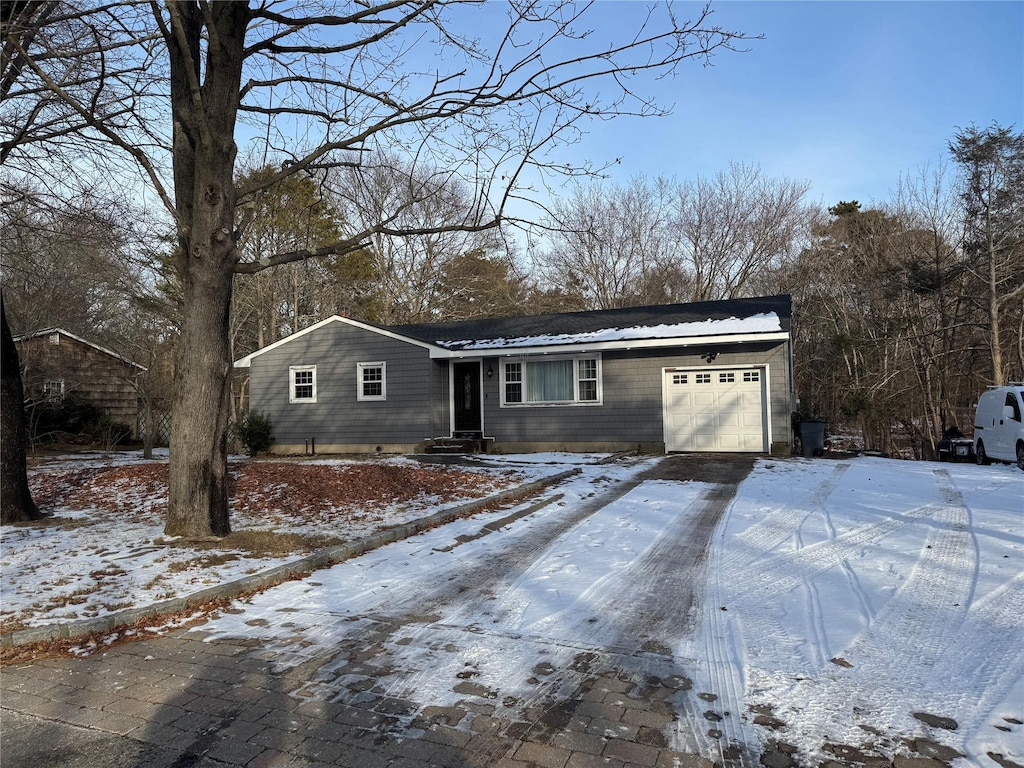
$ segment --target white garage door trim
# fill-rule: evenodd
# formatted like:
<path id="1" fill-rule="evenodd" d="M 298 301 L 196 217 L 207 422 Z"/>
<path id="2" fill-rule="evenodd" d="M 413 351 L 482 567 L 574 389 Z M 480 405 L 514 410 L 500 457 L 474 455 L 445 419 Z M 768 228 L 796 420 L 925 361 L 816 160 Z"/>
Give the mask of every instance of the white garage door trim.
<path id="1" fill-rule="evenodd" d="M 771 444 L 771 420 L 769 380 L 769 366 L 765 365 L 742 365 L 708 366 L 697 368 L 664 368 L 663 373 L 663 427 L 666 452 L 768 452 Z"/>

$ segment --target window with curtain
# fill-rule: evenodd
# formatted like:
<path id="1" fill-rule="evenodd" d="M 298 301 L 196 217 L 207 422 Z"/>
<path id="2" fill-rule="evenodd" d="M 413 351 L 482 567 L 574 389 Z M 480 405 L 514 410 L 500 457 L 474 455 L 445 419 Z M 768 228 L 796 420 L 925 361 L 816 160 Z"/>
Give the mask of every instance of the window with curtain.
<path id="1" fill-rule="evenodd" d="M 557 404 L 600 403 L 601 397 L 599 357 L 587 356 L 505 362 L 502 369 L 503 380 L 502 385 L 503 405 Z"/>

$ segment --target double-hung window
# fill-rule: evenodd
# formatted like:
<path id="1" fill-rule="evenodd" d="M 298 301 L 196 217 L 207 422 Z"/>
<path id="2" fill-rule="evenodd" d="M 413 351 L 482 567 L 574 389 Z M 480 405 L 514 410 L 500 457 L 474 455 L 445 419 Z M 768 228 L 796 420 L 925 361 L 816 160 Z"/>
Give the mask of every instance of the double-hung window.
<path id="1" fill-rule="evenodd" d="M 364 362 L 357 364 L 357 401 L 377 401 L 386 400 L 386 362 Z"/>
<path id="2" fill-rule="evenodd" d="M 601 398 L 600 357 L 593 355 L 538 359 L 506 360 L 502 366 L 502 406 L 516 406 L 567 404 L 600 404 Z"/>
<path id="3" fill-rule="evenodd" d="M 317 394 L 316 381 L 316 365 L 310 366 L 290 366 L 289 371 L 290 382 L 289 387 L 289 403 L 315 403 Z"/>

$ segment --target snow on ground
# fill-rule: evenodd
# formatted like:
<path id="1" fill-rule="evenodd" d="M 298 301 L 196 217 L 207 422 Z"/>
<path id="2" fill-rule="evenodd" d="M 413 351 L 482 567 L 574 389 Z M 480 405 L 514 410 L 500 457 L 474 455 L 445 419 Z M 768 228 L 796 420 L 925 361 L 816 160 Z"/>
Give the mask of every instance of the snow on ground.
<path id="1" fill-rule="evenodd" d="M 864 457 L 848 461 L 762 459 L 739 488 L 713 538 L 697 621 L 663 625 L 679 629 L 669 640 L 674 663 L 694 679 L 692 693 L 680 693 L 675 705 L 699 691 L 715 695 L 721 737 L 703 733 L 687 715 L 666 733 L 673 748 L 715 756 L 716 742 L 759 748 L 771 737 L 793 745 L 814 765 L 827 758 L 823 744 L 844 744 L 891 756 L 904 749 L 903 739 L 929 738 L 965 754 L 959 765 L 995 766 L 989 752 L 1024 765 L 1024 474 L 1012 467 L 894 461 Z M 475 684 L 520 707 L 543 696 L 566 695 L 546 670 L 570 667 L 583 649 L 616 653 L 634 627 L 618 619 L 649 572 L 644 566 L 670 529 L 702 510 L 708 486 L 698 483 L 648 481 L 587 517 L 579 513 L 590 498 L 653 465 L 648 461 L 579 464 L 582 474 L 542 494 L 562 496 L 532 514 L 513 521 L 510 510 L 480 514 L 386 547 L 252 597 L 197 629 L 209 638 L 254 639 L 256 651 L 285 669 L 316 658 L 318 667 L 302 694 L 328 699 L 341 695 L 352 672 L 336 652 L 342 642 L 386 626 L 387 671 L 375 679 L 389 694 L 435 705 L 453 704 L 468 695 L 451 680 Z M 500 467 L 548 475 L 584 458 L 554 454 L 479 458 L 479 468 Z M 50 585 L 78 555 L 60 547 L 47 556 L 33 584 Z M 108 555 L 76 562 L 75 573 L 105 566 L 132 548 L 108 539 Z M 25 599 L 9 579 L 14 548 L 4 530 L 4 601 Z M 955 720 L 955 731 L 926 724 L 915 713 Z M 754 723 L 751 707 L 775 717 L 777 732 Z M 147 561 L 138 551 L 130 559 L 132 571 Z M 129 541 L 145 541 L 148 534 L 129 532 Z M 481 536 L 484 526 L 501 529 Z"/>
<path id="2" fill-rule="evenodd" d="M 654 465 L 657 459 L 586 467 L 582 473 L 550 490 L 561 497 L 543 509 L 504 526 L 499 533 L 472 538 L 484 528 L 510 516 L 510 510 L 475 516 L 388 546 L 235 604 L 235 610 L 198 627 L 209 638 L 258 639 L 259 653 L 281 670 L 316 658 L 324 661 L 304 694 L 330 700 L 349 680 L 346 657 L 331 659 L 342 641 L 360 636 L 376 623 L 392 617 L 423 616 L 395 630 L 388 644 L 390 674 L 374 681 L 391 696 L 405 696 L 415 689 L 415 700 L 438 707 L 466 699 L 464 689 L 454 690 L 451 683 L 471 678 L 474 684 L 496 691 L 521 706 L 551 691 L 528 682 L 537 664 L 568 667 L 579 650 L 614 642 L 613 622 L 592 622 L 586 603 L 629 585 L 620 576 L 640 559 L 680 509 L 676 503 L 638 489 L 582 521 L 550 548 L 531 549 L 533 542 L 546 540 L 586 500 Z M 492 593 L 495 575 L 507 567 L 509 584 Z M 522 569 L 504 559 L 517 552 Z"/>
<path id="3" fill-rule="evenodd" d="M 693 638 L 681 638 L 676 653 L 706 660 L 696 683 L 725 697 L 722 708 L 740 711 L 751 705 L 767 705 L 786 726 L 779 738 L 797 745 L 807 754 L 816 755 L 825 740 L 852 745 L 889 741 L 896 750 L 898 737 L 927 735 L 964 753 L 973 765 L 995 765 L 985 754 L 999 753 L 1021 763 L 1024 754 L 1024 586 L 1024 475 L 1014 468 L 863 459 L 845 462 L 762 462 L 741 486 L 715 541 L 703 621 Z M 959 726 L 955 731 L 927 728 L 913 713 L 953 718 Z M 754 726 L 743 723 L 732 736 L 744 743 L 757 736 Z"/>
<path id="4" fill-rule="evenodd" d="M 164 521 L 160 508 L 166 504 L 166 490 L 127 480 L 107 488 L 107 494 L 119 494 L 118 505 L 131 508 L 131 514 L 118 514 L 101 508 L 46 508 L 63 522 L 59 525 L 4 526 L 0 540 L 0 619 L 9 626 L 39 626 L 94 617 L 187 594 L 298 559 L 302 554 L 257 557 L 243 550 L 221 549 L 203 551 L 161 543 Z M 387 525 L 401 524 L 465 502 L 466 498 L 444 502 L 436 497 L 423 496 L 409 503 L 383 505 L 346 515 L 344 529 L 325 530 L 313 515 L 304 518 L 242 509 L 232 511 L 232 526 L 235 531 L 273 530 L 279 533 L 359 539 Z M 115 467 L 148 467 L 154 462 L 142 459 L 141 452 L 83 454 L 54 458 L 32 464 L 29 478 L 38 483 L 68 473 Z M 553 454 L 547 463 L 520 461 L 511 466 L 524 483 L 562 471 Z M 489 476 L 511 467 L 491 462 L 467 469 Z M 374 459 L 371 464 L 422 467 L 416 459 Z M 357 465 L 362 462 L 324 458 L 303 464 Z M 166 451 L 157 452 L 156 462 L 167 462 Z M 243 465 L 247 459 L 232 456 L 232 465 Z"/>
<path id="5" fill-rule="evenodd" d="M 815 764 L 827 758 L 823 744 L 844 744 L 891 756 L 905 749 L 903 738 L 928 738 L 963 752 L 971 765 L 994 766 L 988 752 L 1024 762 L 1024 642 L 1024 475 L 1014 468 L 903 462 L 863 457 L 847 461 L 761 460 L 739 490 L 714 536 L 703 606 L 696 627 L 674 638 L 674 662 L 694 676 L 694 690 L 716 695 L 715 709 L 727 716 L 707 735 L 694 725 L 701 719 L 683 716 L 668 734 L 673 748 L 717 757 L 722 743 L 761 749 L 770 737 L 794 745 Z M 451 685 L 458 677 L 498 696 L 522 708 L 544 696 L 566 695 L 546 670 L 570 667 L 581 650 L 613 651 L 630 629 L 615 620 L 616 606 L 628 606 L 631 589 L 664 531 L 701 507 L 704 484 L 647 481 L 532 552 L 529 548 L 596 490 L 591 472 L 560 486 L 561 501 L 486 536 L 457 544 L 490 520 L 477 518 L 428 532 L 255 597 L 198 629 L 214 638 L 255 638 L 263 656 L 284 668 L 317 658 L 318 667 L 302 695 L 336 699 L 355 680 L 345 657 L 333 658 L 342 641 L 387 625 L 387 673 L 373 679 L 388 694 L 438 706 L 463 701 L 468 688 Z M 627 478 L 643 467 L 602 467 L 606 484 Z M 778 718 L 778 732 L 754 724 L 751 706 Z M 954 719 L 957 730 L 929 727 L 913 713 Z M 509 553 L 518 551 L 522 567 L 493 578 Z"/>

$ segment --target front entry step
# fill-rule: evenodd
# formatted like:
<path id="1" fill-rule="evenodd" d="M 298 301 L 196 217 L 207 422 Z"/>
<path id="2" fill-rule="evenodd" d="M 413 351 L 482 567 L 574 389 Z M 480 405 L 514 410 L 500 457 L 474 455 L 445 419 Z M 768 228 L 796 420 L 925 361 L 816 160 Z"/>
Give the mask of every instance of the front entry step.
<path id="1" fill-rule="evenodd" d="M 439 438 L 432 441 L 426 448 L 426 453 L 431 454 L 487 453 L 490 439 L 476 438 Z"/>

